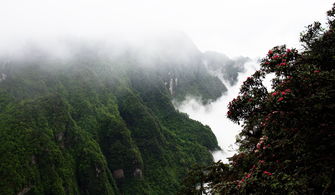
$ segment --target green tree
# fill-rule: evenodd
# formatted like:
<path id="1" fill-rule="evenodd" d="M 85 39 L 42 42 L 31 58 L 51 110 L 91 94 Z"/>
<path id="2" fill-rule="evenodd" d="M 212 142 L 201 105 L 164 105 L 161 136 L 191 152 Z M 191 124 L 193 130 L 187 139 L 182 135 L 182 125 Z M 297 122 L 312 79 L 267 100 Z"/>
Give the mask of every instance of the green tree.
<path id="1" fill-rule="evenodd" d="M 187 180 L 184 192 L 188 193 L 195 190 L 194 186 L 207 182 L 207 188 L 196 188 L 196 191 L 210 192 L 217 192 L 223 194 L 330 194 L 335 191 L 335 140 L 335 101 L 335 72 L 334 68 L 335 60 L 335 40 L 334 21 L 335 5 L 328 13 L 328 25 L 326 29 L 322 29 L 321 24 L 317 22 L 307 27 L 306 31 L 301 34 L 301 40 L 306 49 L 300 53 L 295 49 L 288 49 L 284 46 L 277 46 L 270 50 L 267 55 L 261 62 L 261 68 L 245 81 L 241 87 L 239 95 L 228 106 L 228 118 L 237 123 L 242 123 L 243 129 L 237 141 L 240 145 L 239 153 L 232 157 L 229 164 L 217 163 L 199 170 L 193 170 L 193 175 L 196 171 L 198 180 L 191 182 Z M 268 91 L 262 82 L 268 74 L 275 74 L 272 83 L 272 91 Z"/>

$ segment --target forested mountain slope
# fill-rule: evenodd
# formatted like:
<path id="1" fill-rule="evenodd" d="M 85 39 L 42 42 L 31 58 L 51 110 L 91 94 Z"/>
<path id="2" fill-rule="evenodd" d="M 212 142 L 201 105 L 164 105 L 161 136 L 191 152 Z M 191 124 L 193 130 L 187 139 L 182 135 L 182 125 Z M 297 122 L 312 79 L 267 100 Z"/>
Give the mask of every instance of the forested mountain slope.
<path id="1" fill-rule="evenodd" d="M 200 95 L 207 101 L 218 98 L 226 89 L 217 77 L 210 75 L 202 63 L 201 54 L 187 39 L 176 51 L 163 44 L 165 51 L 155 52 L 140 51 L 136 48 L 126 48 L 117 54 L 115 49 L 95 45 L 71 43 L 71 57 L 63 58 L 51 55 L 39 49 L 29 50 L 20 56 L 2 56 L 0 66 L 0 194 L 154 194 L 175 194 L 188 167 L 194 164 L 205 165 L 213 161 L 210 151 L 219 149 L 216 138 L 209 127 L 191 119 L 185 114 L 177 112 L 171 103 L 173 98 L 183 99 L 187 94 Z"/>

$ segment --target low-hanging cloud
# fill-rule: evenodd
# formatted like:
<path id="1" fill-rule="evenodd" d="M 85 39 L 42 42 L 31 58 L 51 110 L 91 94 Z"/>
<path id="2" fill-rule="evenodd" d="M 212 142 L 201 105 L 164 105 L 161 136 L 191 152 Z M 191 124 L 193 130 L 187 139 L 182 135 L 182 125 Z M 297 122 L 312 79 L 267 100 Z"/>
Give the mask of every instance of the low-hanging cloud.
<path id="1" fill-rule="evenodd" d="M 231 86 L 235 84 L 236 84 L 237 80 L 238 74 L 245 71 L 245 63 L 251 60 L 249 57 L 244 57 L 242 56 L 231 59 L 227 56 L 224 54 L 212 51 L 208 51 L 203 54 L 203 60 L 210 72 L 214 75 L 220 78 L 226 85 Z"/>
<path id="2" fill-rule="evenodd" d="M 241 55 L 255 57 L 261 55 L 271 47 L 278 44 L 291 43 L 295 46 L 299 45 L 297 37 L 304 27 L 314 21 L 324 21 L 324 12 L 331 7 L 333 0 L 298 0 L 294 1 L 286 0 L 279 2 L 275 0 L 258 0 L 250 1 L 238 0 L 234 1 L 220 0 L 204 0 L 194 1 L 190 0 L 180 1 L 175 0 L 163 1 L 146 0 L 142 1 L 122 0 L 124 1 L 110 0 L 75 0 L 71 1 L 63 0 L 32 0 L 28 1 L 14 0 L 1 0 L 0 5 L 0 50 L 9 50 L 14 47 L 22 47 L 28 39 L 37 39 L 43 42 L 61 36 L 72 36 L 80 39 L 87 37 L 112 38 L 127 37 L 131 39 L 142 39 L 142 35 L 152 32 L 161 33 L 169 30 L 176 31 L 182 31 L 189 35 L 201 51 L 213 50 L 225 53 L 229 56 L 237 56 Z"/>
<path id="3" fill-rule="evenodd" d="M 247 77 L 253 74 L 259 67 L 259 66 L 256 60 L 251 60 L 245 64 L 245 72 L 239 72 L 236 84 L 228 87 L 228 91 L 222 97 L 215 101 L 207 105 L 203 105 L 200 99 L 195 97 L 189 97 L 183 102 L 177 106 L 177 109 L 188 114 L 192 119 L 200 121 L 204 124 L 209 125 L 216 136 L 218 140 L 219 145 L 223 150 L 212 153 L 216 161 L 221 160 L 224 162 L 228 162 L 227 157 L 231 157 L 232 155 L 236 153 L 237 147 L 235 143 L 236 137 L 239 133 L 242 127 L 238 125 L 229 120 L 226 115 L 228 103 L 237 96 L 241 85 L 243 81 L 245 81 Z"/>

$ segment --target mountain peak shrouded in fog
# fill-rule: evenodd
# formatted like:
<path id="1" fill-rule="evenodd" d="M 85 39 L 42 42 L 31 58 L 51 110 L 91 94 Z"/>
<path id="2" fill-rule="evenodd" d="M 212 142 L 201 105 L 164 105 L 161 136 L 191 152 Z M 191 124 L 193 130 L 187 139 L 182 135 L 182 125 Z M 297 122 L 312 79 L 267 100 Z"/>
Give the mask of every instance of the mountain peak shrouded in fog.
<path id="1" fill-rule="evenodd" d="M 2 53 L 0 61 L 0 157 L 0 173 L 2 180 L 0 187 L 0 194 L 22 194 L 28 192 L 32 194 L 115 194 L 176 194 L 181 184 L 181 179 L 191 164 L 207 165 L 214 160 L 210 152 L 220 149 L 215 136 L 209 127 L 191 119 L 185 114 L 177 111 L 172 104 L 173 99 L 182 100 L 188 94 L 201 97 L 207 102 L 217 99 L 226 89 L 224 84 L 216 77 L 210 74 L 202 62 L 202 54 L 187 36 L 181 33 L 176 33 L 170 36 L 161 35 L 144 37 L 136 40 L 126 39 L 73 39 L 69 36 L 65 39 L 51 39 L 43 42 L 31 40 L 23 47 Z"/>
<path id="2" fill-rule="evenodd" d="M 224 54 L 212 51 L 208 51 L 203 54 L 203 58 L 204 62 L 207 66 L 212 72 L 230 85 L 234 85 L 237 81 L 238 73 L 241 73 L 245 71 L 245 66 L 244 68 L 245 63 L 251 60 L 250 58 L 246 57 L 238 57 L 234 59 L 230 59 L 229 57 Z"/>
<path id="3" fill-rule="evenodd" d="M 1 53 L 1 61 L 2 65 L 7 67 L 14 66 L 32 66 L 37 65 L 47 69 L 74 66 L 78 67 L 89 66 L 92 68 L 98 67 L 102 64 L 110 66 L 111 69 L 128 70 L 138 70 L 146 72 L 146 74 L 155 74 L 161 76 L 162 81 L 176 100 L 181 101 L 188 95 L 195 96 L 203 99 L 204 103 L 218 99 L 226 90 L 225 82 L 232 86 L 236 81 L 238 72 L 243 72 L 245 64 L 249 58 L 242 57 L 234 59 L 229 58 L 223 54 L 212 52 L 208 52 L 202 53 L 193 42 L 185 33 L 179 32 L 166 32 L 164 33 L 157 33 L 141 34 L 141 38 L 133 39 L 127 36 L 121 37 L 116 34 L 111 34 L 109 38 L 103 38 L 99 39 L 95 38 L 57 37 L 51 37 L 47 40 L 32 39 L 28 41 L 21 47 L 17 47 L 13 46 L 12 49 Z"/>
<path id="4" fill-rule="evenodd" d="M 111 58 L 120 56 L 126 53 L 130 53 L 138 58 L 144 58 L 139 62 L 145 64 L 145 58 L 152 62 L 154 59 L 165 58 L 170 58 L 167 60 L 174 62 L 186 63 L 192 58 L 200 57 L 200 52 L 199 50 L 187 35 L 181 32 L 163 32 L 141 33 L 136 36 L 130 35 L 122 35 L 118 33 L 111 33 L 103 37 L 93 37 L 61 36 L 48 36 L 43 39 L 39 38 L 26 38 L 19 41 L 15 40 L 7 40 L 7 47 L 0 50 L 0 57 L 4 58 L 5 57 L 12 59 L 37 59 L 42 60 L 46 57 L 51 58 L 49 57 L 65 60 L 71 58 L 76 58 L 80 55 L 92 55 Z"/>
<path id="5" fill-rule="evenodd" d="M 322 2 L 310 0 L 283 0 L 279 3 L 273 0 L 256 0 L 248 2 L 241 0 L 232 1 L 220 0 L 213 0 L 209 2 L 204 0 L 195 1 L 189 0 L 180 1 L 176 0 L 162 1 L 147 0 L 135 2 L 130 0 L 117 1 L 113 0 L 94 0 L 72 1 L 60 0 L 56 1 L 50 0 L 33 0 L 29 1 L 13 0 L 2 0 L 0 4 L 0 22 L 1 26 L 0 39 L 0 49 L 12 45 L 4 43 L 10 40 L 20 41 L 26 38 L 36 38 L 43 40 L 53 36 L 69 35 L 79 37 L 107 37 L 112 33 L 119 33 L 120 37 L 127 36 L 136 39 L 143 33 L 168 30 L 185 32 L 192 38 L 201 51 L 212 50 L 222 52 L 232 57 L 243 55 L 253 57 L 259 57 L 271 47 L 278 44 L 291 43 L 297 48 L 299 44 L 296 37 L 304 27 L 313 21 L 324 19 L 324 11 L 332 4 L 332 0 L 322 0 Z"/>

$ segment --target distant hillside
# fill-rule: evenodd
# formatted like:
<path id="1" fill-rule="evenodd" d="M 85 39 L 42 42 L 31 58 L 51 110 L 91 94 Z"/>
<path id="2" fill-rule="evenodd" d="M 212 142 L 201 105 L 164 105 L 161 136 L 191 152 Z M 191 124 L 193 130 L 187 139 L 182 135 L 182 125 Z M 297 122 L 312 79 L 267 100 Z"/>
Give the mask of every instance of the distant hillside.
<path id="1" fill-rule="evenodd" d="M 203 62 L 208 70 L 214 75 L 217 76 L 231 85 L 232 85 L 236 84 L 239 71 L 240 72 L 244 72 L 245 70 L 244 64 L 249 61 L 250 61 L 250 58 L 246 57 L 240 57 L 234 60 L 221 53 L 210 51 L 208 51 L 203 54 Z"/>

